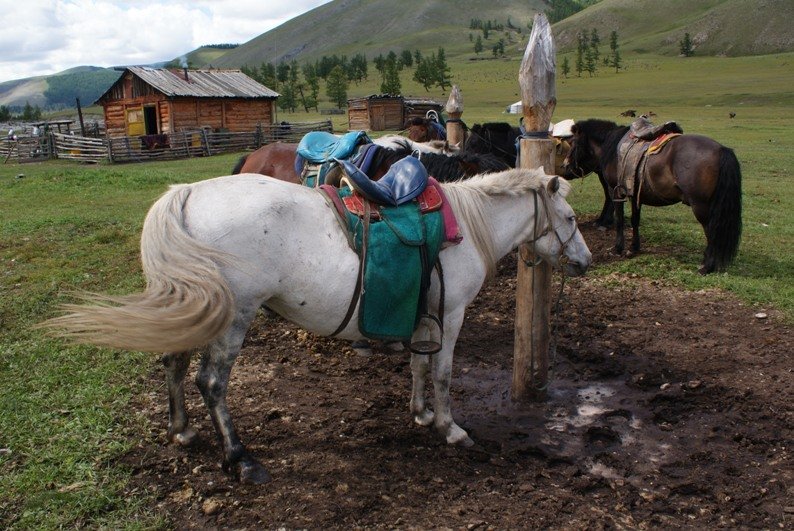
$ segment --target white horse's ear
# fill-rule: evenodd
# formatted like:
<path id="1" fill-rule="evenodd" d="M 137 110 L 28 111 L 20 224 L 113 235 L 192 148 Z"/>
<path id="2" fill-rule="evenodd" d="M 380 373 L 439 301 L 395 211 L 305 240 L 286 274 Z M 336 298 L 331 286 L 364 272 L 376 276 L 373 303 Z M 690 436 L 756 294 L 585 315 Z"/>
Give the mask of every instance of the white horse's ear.
<path id="1" fill-rule="evenodd" d="M 547 188 L 550 194 L 552 194 L 556 193 L 559 189 L 560 185 L 558 176 L 554 176 L 549 182 L 547 186 Z"/>

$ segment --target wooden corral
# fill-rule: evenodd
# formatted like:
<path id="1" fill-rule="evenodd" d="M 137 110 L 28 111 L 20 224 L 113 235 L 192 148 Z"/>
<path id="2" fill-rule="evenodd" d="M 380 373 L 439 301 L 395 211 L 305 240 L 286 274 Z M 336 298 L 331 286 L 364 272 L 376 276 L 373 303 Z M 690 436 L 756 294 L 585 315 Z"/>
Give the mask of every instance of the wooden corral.
<path id="1" fill-rule="evenodd" d="M 108 136 L 112 137 L 160 135 L 166 135 L 189 130 L 204 129 L 234 132 L 251 131 L 261 124 L 272 124 L 275 120 L 275 102 L 279 94 L 255 81 L 238 70 L 218 70 L 156 69 L 145 67 L 127 67 L 121 76 L 96 102 L 103 107 Z"/>
<path id="2" fill-rule="evenodd" d="M 382 131 L 387 130 L 399 130 L 403 128 L 404 120 L 404 100 L 402 96 L 382 95 L 371 95 L 366 97 L 356 98 L 348 100 L 348 130 Z"/>
<path id="3" fill-rule="evenodd" d="M 440 117 L 444 108 L 444 103 L 434 100 L 425 98 L 425 99 L 406 98 L 404 101 L 404 123 L 413 118 L 425 118 L 428 111 L 435 111 Z"/>

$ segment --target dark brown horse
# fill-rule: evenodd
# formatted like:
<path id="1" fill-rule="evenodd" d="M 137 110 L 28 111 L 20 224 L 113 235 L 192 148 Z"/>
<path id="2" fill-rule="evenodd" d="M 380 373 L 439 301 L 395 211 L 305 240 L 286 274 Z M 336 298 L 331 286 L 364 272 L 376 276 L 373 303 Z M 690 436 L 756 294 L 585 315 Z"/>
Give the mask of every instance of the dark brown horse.
<path id="1" fill-rule="evenodd" d="M 731 263 L 737 252 L 741 231 L 741 172 L 739 162 L 732 150 L 705 136 L 686 134 L 673 138 L 656 154 L 647 156 L 644 172 L 636 178 L 631 198 L 633 238 L 631 248 L 633 254 L 640 250 L 639 222 L 641 205 L 666 206 L 681 202 L 691 207 L 696 218 L 703 227 L 707 240 L 703 263 L 698 271 L 703 274 L 723 270 Z M 630 128 L 609 121 L 590 119 L 574 124 L 570 152 L 564 164 L 569 178 L 582 176 L 595 171 L 602 178 L 608 194 L 619 186 L 618 144 Z M 624 215 L 623 202 L 614 201 L 617 234 L 615 251 L 620 254 L 624 248 Z M 616 199 L 610 195 L 609 200 Z"/>

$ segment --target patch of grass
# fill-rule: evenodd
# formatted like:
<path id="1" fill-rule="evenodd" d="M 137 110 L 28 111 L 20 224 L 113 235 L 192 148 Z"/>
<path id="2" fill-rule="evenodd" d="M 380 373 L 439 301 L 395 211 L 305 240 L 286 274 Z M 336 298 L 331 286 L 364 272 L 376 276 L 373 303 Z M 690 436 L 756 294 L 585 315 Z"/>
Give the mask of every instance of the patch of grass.
<path id="1" fill-rule="evenodd" d="M 57 161 L 3 168 L 0 178 L 0 211 L 4 212 L 0 235 L 1 293 L 0 300 L 0 389 L 0 527 L 17 529 L 75 527 L 144 528 L 163 527 L 163 517 L 154 513 L 145 492 L 137 496 L 127 496 L 128 471 L 118 461 L 145 429 L 145 421 L 129 409 L 130 398 L 140 391 L 140 378 L 151 370 L 155 355 L 67 345 L 47 338 L 30 326 L 54 314 L 57 304 L 67 301 L 68 291 L 79 290 L 125 293 L 140 289 L 143 284 L 138 257 L 138 237 L 144 215 L 155 198 L 172 183 L 191 181 L 228 173 L 237 157 L 230 155 L 206 159 L 123 166 L 85 166 Z"/>

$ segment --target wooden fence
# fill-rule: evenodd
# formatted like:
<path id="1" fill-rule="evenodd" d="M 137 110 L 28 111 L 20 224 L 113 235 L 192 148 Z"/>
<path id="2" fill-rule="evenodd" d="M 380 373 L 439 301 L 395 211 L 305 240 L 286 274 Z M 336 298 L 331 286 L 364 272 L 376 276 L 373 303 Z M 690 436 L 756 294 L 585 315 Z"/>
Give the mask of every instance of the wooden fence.
<path id="1" fill-rule="evenodd" d="M 54 158 L 93 162 L 108 160 L 112 162 L 140 162 L 154 160 L 166 160 L 244 151 L 277 141 L 298 142 L 308 131 L 333 131 L 332 121 L 286 123 L 260 125 L 254 132 L 214 132 L 203 129 L 193 130 L 164 135 L 151 135 L 142 137 L 94 138 L 55 133 L 40 136 L 18 137 L 14 140 L 3 140 L 0 144 L 0 155 L 4 161 L 26 162 Z"/>

